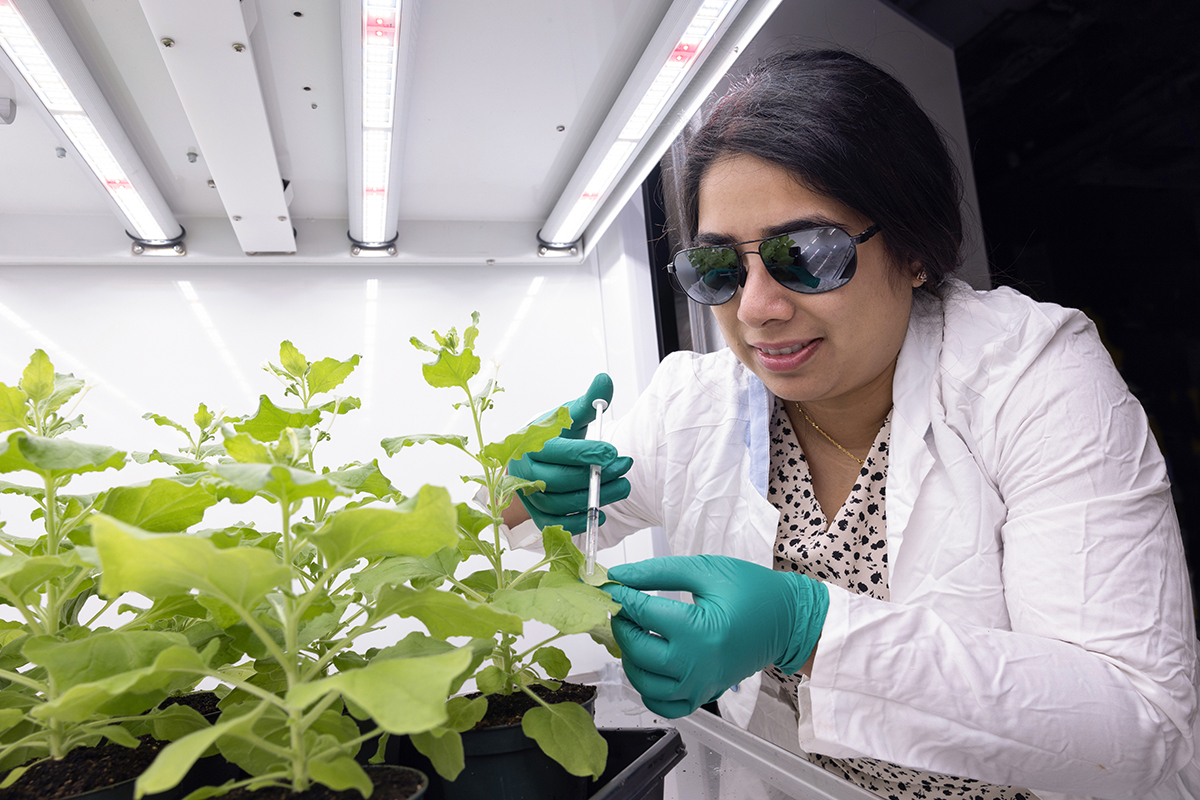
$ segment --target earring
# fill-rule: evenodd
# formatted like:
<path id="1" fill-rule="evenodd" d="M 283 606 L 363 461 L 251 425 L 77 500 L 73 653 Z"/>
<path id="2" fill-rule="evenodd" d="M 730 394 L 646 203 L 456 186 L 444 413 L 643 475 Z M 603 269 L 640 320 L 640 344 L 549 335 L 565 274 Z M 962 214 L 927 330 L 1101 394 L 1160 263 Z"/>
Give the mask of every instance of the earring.
<path id="1" fill-rule="evenodd" d="M 928 279 L 928 276 L 926 271 L 923 267 L 922 270 L 918 273 L 917 278 L 922 284 L 926 283 Z"/>

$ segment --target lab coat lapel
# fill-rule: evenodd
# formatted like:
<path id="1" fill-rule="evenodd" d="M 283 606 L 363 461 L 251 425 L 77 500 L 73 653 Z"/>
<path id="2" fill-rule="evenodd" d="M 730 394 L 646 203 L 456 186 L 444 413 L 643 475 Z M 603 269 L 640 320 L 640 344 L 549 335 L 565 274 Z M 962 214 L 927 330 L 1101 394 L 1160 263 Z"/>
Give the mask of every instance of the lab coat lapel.
<path id="1" fill-rule="evenodd" d="M 934 463 L 934 455 L 931 449 L 931 408 L 936 390 L 935 379 L 942 342 L 941 307 L 921 308 L 915 304 L 908 331 L 899 355 L 893 385 L 893 408 L 887 484 L 887 540 L 889 565 L 895 565 L 921 485 Z M 896 585 L 896 575 L 891 575 L 890 580 L 893 601 L 904 595 L 904 587 Z"/>

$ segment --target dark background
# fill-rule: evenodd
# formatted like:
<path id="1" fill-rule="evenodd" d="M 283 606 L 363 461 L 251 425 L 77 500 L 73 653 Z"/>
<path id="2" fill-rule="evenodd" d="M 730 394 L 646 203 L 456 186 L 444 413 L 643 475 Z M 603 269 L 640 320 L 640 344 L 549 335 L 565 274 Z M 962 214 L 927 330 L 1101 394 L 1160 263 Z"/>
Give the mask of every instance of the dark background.
<path id="1" fill-rule="evenodd" d="M 955 48 L 992 285 L 1010 285 L 1037 299 L 1082 309 L 1094 320 L 1119 370 L 1146 410 L 1168 463 L 1196 598 L 1200 596 L 1200 354 L 1200 0 L 888 0 L 894 6 Z M 677 325 L 672 293 L 663 269 L 657 289 L 662 353 L 688 346 L 687 324 Z M 657 169 L 646 185 L 655 264 L 665 264 L 671 255 L 663 230 L 662 189 Z"/>

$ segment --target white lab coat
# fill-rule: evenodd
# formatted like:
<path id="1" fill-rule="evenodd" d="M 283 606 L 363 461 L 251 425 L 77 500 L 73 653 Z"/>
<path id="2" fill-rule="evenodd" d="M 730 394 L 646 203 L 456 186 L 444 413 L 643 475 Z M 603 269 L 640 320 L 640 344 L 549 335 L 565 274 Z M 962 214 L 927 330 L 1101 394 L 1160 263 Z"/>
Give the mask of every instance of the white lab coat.
<path id="1" fill-rule="evenodd" d="M 798 743 L 803 750 L 841 757 L 868 756 L 920 769 L 1034 789 L 1040 797 L 1186 798 L 1200 773 L 1194 765 L 1197 659 L 1193 605 L 1165 467 L 1142 409 L 1122 382 L 1087 316 L 1004 289 L 978 293 L 956 282 L 944 303 L 927 302 L 916 307 L 896 368 L 887 494 L 887 539 L 891 603 L 833 588 L 811 678 L 800 686 Z M 630 411 L 606 430 L 622 455 L 633 456 L 631 497 L 607 507 L 601 547 L 644 527 L 663 526 L 674 554 L 720 553 L 769 566 L 780 513 L 766 500 L 770 395 L 759 380 L 727 350 L 712 354 L 676 353 L 664 360 L 651 385 Z M 723 714 L 746 727 L 759 697 L 761 673 L 721 698 Z"/>

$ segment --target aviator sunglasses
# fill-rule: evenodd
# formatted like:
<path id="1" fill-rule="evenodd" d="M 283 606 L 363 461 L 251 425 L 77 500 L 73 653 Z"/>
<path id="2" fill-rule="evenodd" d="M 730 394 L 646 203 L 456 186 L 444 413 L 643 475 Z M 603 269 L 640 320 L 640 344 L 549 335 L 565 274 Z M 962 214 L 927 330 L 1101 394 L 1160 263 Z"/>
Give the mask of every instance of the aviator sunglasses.
<path id="1" fill-rule="evenodd" d="M 855 237 L 835 226 L 815 227 L 739 243 L 686 249 L 677 254 L 667 268 L 677 286 L 693 300 L 706 305 L 720 305 L 730 300 L 740 286 L 744 286 L 747 273 L 736 247 L 757 243 L 756 249 L 771 277 L 786 288 L 802 294 L 819 294 L 839 288 L 849 282 L 855 273 L 857 264 L 856 248 L 881 230 L 878 225 L 873 225 Z"/>

